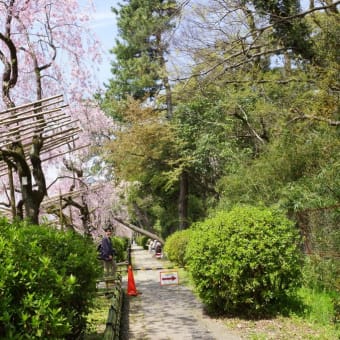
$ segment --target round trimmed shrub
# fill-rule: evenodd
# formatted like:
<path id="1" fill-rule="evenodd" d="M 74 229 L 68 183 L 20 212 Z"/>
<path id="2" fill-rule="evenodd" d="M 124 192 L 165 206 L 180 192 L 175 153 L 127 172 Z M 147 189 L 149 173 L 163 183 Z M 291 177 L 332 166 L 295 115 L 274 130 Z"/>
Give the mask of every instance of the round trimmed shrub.
<path id="1" fill-rule="evenodd" d="M 238 313 L 252 315 L 256 313 L 267 312 L 277 303 L 282 301 L 300 284 L 301 276 L 301 267 L 300 238 L 292 222 L 287 219 L 282 213 L 270 209 L 247 206 L 243 207 L 236 207 L 229 212 L 220 212 L 216 216 L 196 225 L 188 245 L 186 255 L 188 266 L 200 296 L 209 309 L 221 313 Z"/>
<path id="2" fill-rule="evenodd" d="M 172 234 L 166 239 L 164 247 L 164 252 L 169 260 L 175 263 L 180 266 L 185 266 L 186 264 L 185 256 L 187 245 L 189 241 L 191 233 L 192 233 L 191 229 L 186 229 L 184 230 L 178 231 Z"/>
<path id="3" fill-rule="evenodd" d="M 86 318 L 93 303 L 96 291 L 96 279 L 100 277 L 101 269 L 96 258 L 96 248 L 91 240 L 73 232 L 64 232 L 55 230 L 50 227 L 29 225 L 25 222 L 10 224 L 4 219 L 0 220 L 0 280 L 0 339 L 73 339 L 80 338 L 86 328 Z"/>

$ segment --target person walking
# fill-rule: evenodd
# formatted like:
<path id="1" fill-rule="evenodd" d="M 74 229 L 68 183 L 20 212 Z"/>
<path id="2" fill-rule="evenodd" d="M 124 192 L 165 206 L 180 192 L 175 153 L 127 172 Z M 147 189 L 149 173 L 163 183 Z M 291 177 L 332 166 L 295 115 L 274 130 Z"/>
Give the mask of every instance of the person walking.
<path id="1" fill-rule="evenodd" d="M 115 251 L 113 247 L 111 238 L 112 232 L 112 228 L 109 224 L 109 226 L 104 227 L 105 235 L 102 240 L 101 243 L 100 253 L 100 257 L 103 263 L 104 275 L 104 277 L 113 277 L 115 273 Z"/>

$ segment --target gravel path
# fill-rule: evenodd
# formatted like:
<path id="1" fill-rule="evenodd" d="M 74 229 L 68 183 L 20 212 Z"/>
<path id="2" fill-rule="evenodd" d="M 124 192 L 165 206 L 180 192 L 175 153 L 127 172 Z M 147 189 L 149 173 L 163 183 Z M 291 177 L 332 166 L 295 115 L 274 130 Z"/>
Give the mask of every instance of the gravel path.
<path id="1" fill-rule="evenodd" d="M 211 318 L 204 315 L 202 305 L 197 299 L 190 289 L 180 284 L 181 277 L 177 285 L 160 284 L 160 272 L 172 271 L 177 270 L 165 269 L 163 270 L 155 268 L 170 266 L 168 262 L 162 259 L 157 259 L 148 252 L 140 247 L 133 245 L 132 250 L 133 274 L 136 287 L 141 294 L 137 296 L 127 296 L 125 300 L 122 321 L 124 326 L 121 332 L 121 339 L 124 340 L 136 339 L 141 340 L 185 340 L 190 339 L 215 340 L 237 340 L 241 339 L 239 336 L 232 334 L 220 320 Z M 127 277 L 123 281 L 123 286 L 126 291 L 127 285 Z M 146 268 L 142 270 L 138 270 L 138 268 Z M 168 276 L 162 274 L 163 278 Z"/>

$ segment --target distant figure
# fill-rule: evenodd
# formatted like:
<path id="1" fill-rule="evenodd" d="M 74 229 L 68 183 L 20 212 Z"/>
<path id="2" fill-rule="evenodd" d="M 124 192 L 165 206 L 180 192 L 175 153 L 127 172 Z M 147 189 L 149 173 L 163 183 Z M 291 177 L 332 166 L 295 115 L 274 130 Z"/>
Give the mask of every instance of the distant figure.
<path id="1" fill-rule="evenodd" d="M 161 258 L 162 256 L 162 246 L 160 242 L 158 240 L 155 247 L 155 254 L 156 258 Z"/>
<path id="2" fill-rule="evenodd" d="M 102 240 L 101 243 L 100 253 L 100 257 L 103 263 L 104 272 L 104 276 L 114 276 L 115 272 L 115 251 L 112 244 L 111 238 L 110 238 L 112 234 L 112 230 L 111 226 L 106 226 L 105 228 L 104 226 L 105 235 Z"/>
<path id="3" fill-rule="evenodd" d="M 155 239 L 152 243 L 151 250 L 154 251 L 155 251 L 156 245 L 158 241 Z"/>

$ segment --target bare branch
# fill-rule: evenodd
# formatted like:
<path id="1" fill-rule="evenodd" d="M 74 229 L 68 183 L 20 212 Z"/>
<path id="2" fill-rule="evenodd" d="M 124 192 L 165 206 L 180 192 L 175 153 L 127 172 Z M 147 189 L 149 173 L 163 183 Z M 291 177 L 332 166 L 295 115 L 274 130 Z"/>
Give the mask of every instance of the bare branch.
<path id="1" fill-rule="evenodd" d="M 304 114 L 302 114 L 290 120 L 287 124 L 290 124 L 296 121 L 301 120 L 314 120 L 326 123 L 331 126 L 340 126 L 340 121 L 333 120 L 322 117 L 320 117 L 312 115 Z"/>

